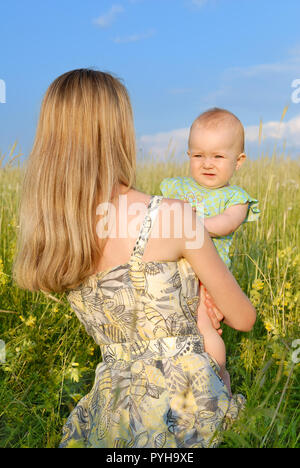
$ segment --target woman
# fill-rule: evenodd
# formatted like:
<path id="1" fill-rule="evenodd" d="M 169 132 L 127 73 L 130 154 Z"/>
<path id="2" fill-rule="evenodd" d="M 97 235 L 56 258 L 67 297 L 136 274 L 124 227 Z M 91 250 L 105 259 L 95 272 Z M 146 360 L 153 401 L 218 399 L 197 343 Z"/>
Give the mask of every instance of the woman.
<path id="1" fill-rule="evenodd" d="M 201 447 L 216 446 L 218 442 L 214 434 L 229 418 L 234 419 L 243 403 L 243 396 L 230 397 L 218 373 L 218 365 L 204 350 L 203 341 L 196 324 L 196 311 L 199 298 L 198 277 L 204 285 L 216 306 L 224 317 L 224 322 L 237 330 L 249 331 L 256 320 L 255 310 L 217 254 L 208 234 L 191 208 L 182 202 L 144 194 L 134 188 L 136 163 L 135 144 L 132 110 L 126 89 L 118 80 L 109 74 L 87 69 L 80 69 L 63 74 L 50 85 L 43 100 L 36 136 L 24 179 L 20 210 L 20 229 L 13 275 L 19 286 L 34 291 L 65 292 L 74 311 L 101 349 L 102 361 L 97 367 L 93 389 L 76 406 L 64 427 L 60 447 Z M 121 233 L 125 225 L 138 227 L 134 235 Z M 191 226 L 180 236 L 176 235 L 177 228 Z M 177 216 L 169 216 L 173 206 Z M 115 226 L 119 227 L 118 232 L 111 234 Z"/>

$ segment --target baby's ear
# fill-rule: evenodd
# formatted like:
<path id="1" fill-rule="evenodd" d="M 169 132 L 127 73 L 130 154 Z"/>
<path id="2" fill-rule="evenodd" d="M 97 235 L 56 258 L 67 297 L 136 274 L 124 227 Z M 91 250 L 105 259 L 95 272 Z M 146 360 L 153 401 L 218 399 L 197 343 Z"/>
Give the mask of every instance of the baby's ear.
<path id="1" fill-rule="evenodd" d="M 245 153 L 241 153 L 237 158 L 237 162 L 236 169 L 237 171 L 245 161 L 247 157 Z"/>

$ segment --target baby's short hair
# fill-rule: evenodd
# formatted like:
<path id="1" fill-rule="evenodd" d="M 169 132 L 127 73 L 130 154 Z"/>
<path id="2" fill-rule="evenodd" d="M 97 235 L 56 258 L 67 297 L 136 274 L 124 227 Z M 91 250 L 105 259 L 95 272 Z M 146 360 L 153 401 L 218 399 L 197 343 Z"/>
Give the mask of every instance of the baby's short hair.
<path id="1" fill-rule="evenodd" d="M 224 124 L 236 127 L 239 134 L 240 142 L 240 152 L 243 153 L 245 144 L 244 128 L 240 120 L 231 112 L 225 109 L 215 107 L 207 110 L 198 116 L 194 121 L 190 129 L 190 135 L 194 127 L 198 125 L 203 125 L 208 128 L 212 127 L 216 127 L 219 125 Z M 189 145 L 190 143 L 190 136 L 189 137 Z"/>

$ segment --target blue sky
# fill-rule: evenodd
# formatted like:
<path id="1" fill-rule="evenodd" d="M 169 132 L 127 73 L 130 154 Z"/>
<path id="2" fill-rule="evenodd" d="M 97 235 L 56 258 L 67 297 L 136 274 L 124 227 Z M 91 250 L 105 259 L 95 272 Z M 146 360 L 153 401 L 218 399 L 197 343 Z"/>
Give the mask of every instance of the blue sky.
<path id="1" fill-rule="evenodd" d="M 0 151 L 6 154 L 14 141 L 18 140 L 18 148 L 26 157 L 32 145 L 42 97 L 49 84 L 59 75 L 71 69 L 86 67 L 112 72 L 124 80 L 132 100 L 138 144 L 145 154 L 163 154 L 171 140 L 179 155 L 186 147 L 188 128 L 195 117 L 204 110 L 213 106 L 226 107 L 240 118 L 246 128 L 247 146 L 251 156 L 255 157 L 259 120 L 263 119 L 265 144 L 281 143 L 285 138 L 292 155 L 300 153 L 300 101 L 300 62 L 300 34 L 299 30 L 300 0 L 84 0 L 43 0 L 2 0 L 0 8 L 0 80 L 6 84 L 5 103 L 1 103 L 1 85 L 0 90 Z M 282 125 L 278 127 L 283 108 L 288 105 L 288 110 Z M 297 99 L 290 99 L 293 92 Z"/>

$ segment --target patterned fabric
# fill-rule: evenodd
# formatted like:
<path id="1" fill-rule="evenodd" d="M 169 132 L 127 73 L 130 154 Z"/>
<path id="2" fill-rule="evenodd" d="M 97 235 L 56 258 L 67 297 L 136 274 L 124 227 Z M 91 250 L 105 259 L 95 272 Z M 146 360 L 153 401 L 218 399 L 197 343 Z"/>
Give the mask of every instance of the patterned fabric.
<path id="1" fill-rule="evenodd" d="M 203 338 L 197 327 L 196 314 L 199 297 L 199 281 L 189 263 L 183 257 L 178 261 L 154 262 L 143 262 L 142 258 L 146 243 L 163 197 L 153 195 L 130 260 L 126 263 L 91 276 L 82 284 L 68 294 L 68 299 L 78 318 L 101 349 L 102 361 L 96 368 L 95 381 L 90 393 L 81 399 L 70 415 L 64 427 L 60 448 L 82 447 L 87 448 L 138 448 L 216 447 L 219 441 L 214 432 L 223 428 L 236 418 L 245 401 L 241 394 L 230 398 L 227 389 L 219 375 L 219 367 L 216 361 L 204 351 Z"/>
<path id="2" fill-rule="evenodd" d="M 231 206 L 239 204 L 249 203 L 247 216 L 242 224 L 251 221 L 256 221 L 259 216 L 258 201 L 248 195 L 246 191 L 235 185 L 213 189 L 208 189 L 201 186 L 191 177 L 176 177 L 172 178 L 166 178 L 161 182 L 160 187 L 161 192 L 165 198 L 188 200 L 192 206 L 198 208 L 199 212 L 203 212 L 204 217 L 211 217 L 222 213 Z M 229 257 L 230 246 L 232 242 L 234 233 L 224 236 L 216 238 L 212 238 L 214 244 L 219 254 L 227 266 L 231 267 L 231 261 Z"/>

